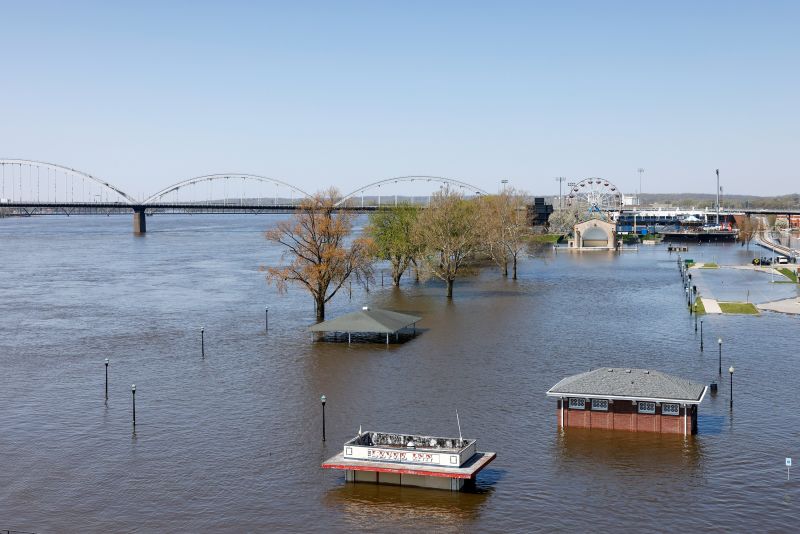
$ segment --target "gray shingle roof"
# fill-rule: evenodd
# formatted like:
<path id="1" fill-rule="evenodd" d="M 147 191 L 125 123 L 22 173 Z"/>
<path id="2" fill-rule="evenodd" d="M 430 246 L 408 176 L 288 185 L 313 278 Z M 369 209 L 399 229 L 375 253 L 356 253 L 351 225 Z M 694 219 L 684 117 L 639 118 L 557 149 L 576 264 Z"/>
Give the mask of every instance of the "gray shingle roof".
<path id="1" fill-rule="evenodd" d="M 564 378 L 546 393 L 551 396 L 578 396 L 583 395 L 597 397 L 674 400 L 688 402 L 700 402 L 707 386 L 675 376 L 652 370 L 617 368 L 601 368 Z"/>
<path id="2" fill-rule="evenodd" d="M 363 309 L 308 327 L 311 332 L 340 332 L 363 333 L 394 333 L 421 320 L 421 317 L 382 309 Z"/>

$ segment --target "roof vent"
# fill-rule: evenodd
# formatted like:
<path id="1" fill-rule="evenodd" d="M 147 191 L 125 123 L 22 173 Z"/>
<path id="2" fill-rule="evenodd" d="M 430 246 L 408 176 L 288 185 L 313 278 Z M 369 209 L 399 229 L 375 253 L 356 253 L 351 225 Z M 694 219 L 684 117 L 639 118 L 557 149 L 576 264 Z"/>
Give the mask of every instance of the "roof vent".
<path id="1" fill-rule="evenodd" d="M 645 374 L 650 374 L 650 371 L 649 370 L 645 370 L 644 373 Z"/>
<path id="2" fill-rule="evenodd" d="M 613 369 L 612 368 L 608 368 L 607 371 L 609 372 L 613 372 Z"/>
<path id="3" fill-rule="evenodd" d="M 631 373 L 631 369 L 626 369 L 625 373 L 626 372 L 627 373 Z"/>
<path id="4" fill-rule="evenodd" d="M 363 306 L 362 309 L 364 311 L 369 311 L 369 307 L 367 306 Z"/>

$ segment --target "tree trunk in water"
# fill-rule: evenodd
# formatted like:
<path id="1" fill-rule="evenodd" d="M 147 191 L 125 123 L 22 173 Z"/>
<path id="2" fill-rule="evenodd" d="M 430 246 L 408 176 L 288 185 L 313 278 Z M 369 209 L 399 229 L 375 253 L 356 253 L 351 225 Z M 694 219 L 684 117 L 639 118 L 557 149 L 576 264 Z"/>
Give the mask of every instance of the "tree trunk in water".
<path id="1" fill-rule="evenodd" d="M 399 287 L 400 283 L 400 280 L 402 276 L 402 271 L 399 264 L 392 263 L 392 280 L 394 286 Z"/>
<path id="2" fill-rule="evenodd" d="M 453 294 L 453 290 L 454 280 L 452 279 L 448 279 L 447 282 L 447 297 L 448 299 L 452 299 Z"/>
<path id="3" fill-rule="evenodd" d="M 509 273 L 508 262 L 506 259 L 503 263 L 503 276 L 506 277 L 507 277 Z"/>
<path id="4" fill-rule="evenodd" d="M 324 298 L 316 298 L 315 301 L 316 320 L 318 323 L 324 321 L 325 317 L 325 303 Z"/>
<path id="5" fill-rule="evenodd" d="M 516 256 L 512 258 L 513 266 L 513 275 L 512 279 L 515 280 L 517 280 L 517 260 Z"/>

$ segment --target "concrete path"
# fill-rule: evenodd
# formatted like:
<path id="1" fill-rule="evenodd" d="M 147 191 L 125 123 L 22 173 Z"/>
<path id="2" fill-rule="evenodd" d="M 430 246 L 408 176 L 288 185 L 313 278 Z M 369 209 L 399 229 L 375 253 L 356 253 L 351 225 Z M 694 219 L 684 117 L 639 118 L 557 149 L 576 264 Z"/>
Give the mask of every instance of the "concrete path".
<path id="1" fill-rule="evenodd" d="M 757 305 L 758 310 L 764 310 L 773 311 L 790 314 L 800 314 L 800 300 L 796 298 L 792 298 L 788 299 L 775 301 Z"/>
<path id="2" fill-rule="evenodd" d="M 702 302 L 706 313 L 709 314 L 721 314 L 722 312 L 717 300 L 708 298 L 701 297 Z"/>

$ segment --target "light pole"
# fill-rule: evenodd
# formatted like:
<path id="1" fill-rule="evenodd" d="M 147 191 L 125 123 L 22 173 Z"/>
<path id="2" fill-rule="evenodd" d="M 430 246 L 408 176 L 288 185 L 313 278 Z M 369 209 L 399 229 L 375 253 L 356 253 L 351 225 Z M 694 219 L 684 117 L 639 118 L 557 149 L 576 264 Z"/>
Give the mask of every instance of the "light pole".
<path id="1" fill-rule="evenodd" d="M 641 167 L 637 169 L 637 171 L 639 175 L 639 200 L 638 204 L 641 206 L 642 185 L 642 174 L 644 173 L 645 169 Z"/>
<path id="2" fill-rule="evenodd" d="M 732 410 L 733 400 L 733 381 L 734 367 L 730 366 L 728 372 L 729 370 L 730 380 L 730 407 Z"/>
<path id="3" fill-rule="evenodd" d="M 265 331 L 268 331 L 268 307 L 265 307 Z"/>
<path id="4" fill-rule="evenodd" d="M 563 209 L 563 201 L 562 186 L 563 182 L 568 178 L 564 177 L 556 177 L 555 180 L 559 182 L 559 209 Z"/>
<path id="5" fill-rule="evenodd" d="M 135 384 L 131 384 L 132 400 L 132 409 L 133 407 L 132 414 L 133 426 L 135 430 L 136 420 L 135 399 L 136 388 Z"/>
<path id="6" fill-rule="evenodd" d="M 719 355 L 719 366 L 718 373 L 721 377 L 721 369 L 722 349 L 722 339 L 718 337 Z"/>
<path id="7" fill-rule="evenodd" d="M 719 228 L 720 216 L 720 209 L 719 186 L 719 169 L 716 169 L 716 180 L 717 178 L 716 187 L 716 196 L 717 204 L 716 209 L 717 207 L 716 214 L 716 223 Z"/>
<path id="8" fill-rule="evenodd" d="M 700 320 L 700 348 L 701 352 L 702 352 L 704 348 L 703 339 L 703 320 Z"/>
<path id="9" fill-rule="evenodd" d="M 204 327 L 201 327 L 200 331 L 201 333 L 201 356 L 203 360 L 204 358 Z"/>
<path id="10" fill-rule="evenodd" d="M 107 357 L 104 362 L 105 364 L 105 399 L 107 402 L 108 398 L 108 372 L 109 360 Z"/>
<path id="11" fill-rule="evenodd" d="M 694 331 L 697 332 L 698 328 L 697 308 L 697 306 L 696 301 L 693 306 L 694 308 Z"/>
<path id="12" fill-rule="evenodd" d="M 321 403 L 322 407 L 322 442 L 326 441 L 325 417 L 325 408 L 327 397 L 323 394 L 320 398 Z"/>

